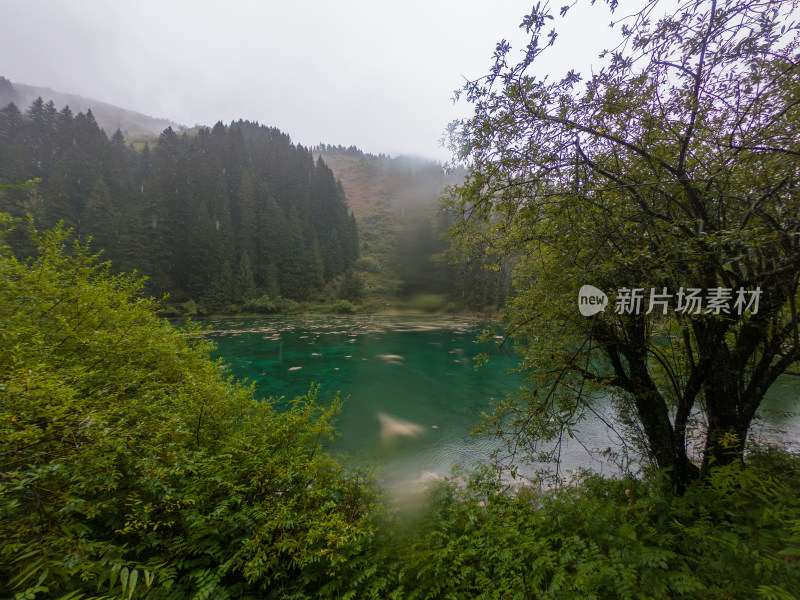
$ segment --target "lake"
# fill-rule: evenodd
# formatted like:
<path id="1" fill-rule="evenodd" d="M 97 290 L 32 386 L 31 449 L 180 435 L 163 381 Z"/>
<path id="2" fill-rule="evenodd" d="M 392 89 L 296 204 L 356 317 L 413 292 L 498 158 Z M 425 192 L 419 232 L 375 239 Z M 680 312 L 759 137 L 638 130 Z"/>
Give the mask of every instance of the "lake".
<path id="1" fill-rule="evenodd" d="M 257 317 L 208 319 L 202 323 L 211 328 L 206 334 L 217 346 L 216 354 L 230 364 L 232 374 L 255 382 L 258 396 L 282 398 L 277 407 L 286 406 L 293 397 L 306 393 L 313 384 L 320 384 L 320 401 L 325 403 L 340 391 L 345 403 L 336 425 L 341 437 L 330 449 L 337 453 L 345 453 L 355 460 L 379 466 L 383 480 L 394 486 L 449 473 L 454 462 L 467 466 L 486 458 L 498 442 L 469 435 L 483 412 L 491 411 L 490 402 L 518 390 L 523 382 L 521 375 L 510 373 L 517 365 L 517 356 L 508 348 L 490 353 L 490 363 L 475 370 L 473 356 L 492 348 L 476 340 L 489 323 L 461 317 L 400 315 L 334 316 Z M 761 413 L 764 418 L 753 427 L 753 435 L 763 440 L 797 444 L 799 430 L 800 377 L 784 377 L 770 392 Z M 570 441 L 562 457 L 565 472 L 580 466 L 602 472 L 615 471 L 603 458 L 588 452 L 616 446 L 616 441 L 598 418 L 580 425 L 580 443 Z M 614 419 L 610 407 L 598 406 L 606 419 Z"/>

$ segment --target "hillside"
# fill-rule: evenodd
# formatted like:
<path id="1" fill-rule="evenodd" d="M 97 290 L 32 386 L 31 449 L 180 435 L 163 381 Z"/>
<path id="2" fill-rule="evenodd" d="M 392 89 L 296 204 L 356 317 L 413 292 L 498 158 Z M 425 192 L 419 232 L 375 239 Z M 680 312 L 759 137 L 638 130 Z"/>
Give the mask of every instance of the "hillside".
<path id="1" fill-rule="evenodd" d="M 418 308 L 442 308 L 448 306 L 460 309 L 478 310 L 501 305 L 507 279 L 504 273 L 488 272 L 479 263 L 455 265 L 449 264 L 446 256 L 448 243 L 442 236 L 451 222 L 449 215 L 439 213 L 439 199 L 447 187 L 458 184 L 465 175 L 464 170 L 446 173 L 440 163 L 415 157 L 374 155 L 363 152 L 354 147 L 322 145 L 314 148 L 315 155 L 321 157 L 340 181 L 356 218 L 359 230 L 360 256 L 358 263 L 368 296 L 392 305 L 396 302 Z"/>
<path id="2" fill-rule="evenodd" d="M 463 177 L 463 173 L 444 173 L 440 163 L 423 159 L 402 156 L 394 158 L 384 155 L 376 156 L 368 153 L 340 150 L 327 146 L 315 148 L 315 154 L 320 154 L 341 181 L 352 207 L 357 214 L 363 210 L 367 211 L 384 201 L 388 201 L 397 208 L 424 207 L 436 210 L 438 198 L 446 186 L 456 184 Z"/>
<path id="3" fill-rule="evenodd" d="M 0 192 L 0 211 L 22 219 L 31 213 L 39 226 L 49 228 L 60 222 L 71 228 L 78 237 L 91 237 L 91 250 L 102 250 L 117 272 L 137 271 L 147 277 L 147 292 L 159 297 L 168 294 L 173 303 L 198 303 L 210 311 L 237 310 L 251 301 L 262 299 L 258 309 L 269 312 L 279 309 L 270 302 L 279 298 L 300 301 L 324 300 L 336 291 L 340 279 L 351 270 L 358 254 L 357 226 L 342 191 L 329 167 L 279 130 L 244 121 L 200 129 L 191 136 L 164 129 L 152 150 L 146 144 L 142 150 L 133 149 L 119 132 L 109 138 L 99 127 L 91 112 L 74 114 L 37 98 L 24 112 L 11 103 L 0 110 L 0 183 L 39 179 L 35 190 L 10 189 Z M 17 248 L 23 256 L 28 251 L 21 243 Z"/>
<path id="4" fill-rule="evenodd" d="M 159 134 L 168 127 L 179 130 L 184 128 L 169 119 L 156 118 L 106 103 L 63 92 L 56 91 L 49 88 L 11 82 L 0 76 L 0 107 L 6 106 L 10 102 L 14 102 L 22 111 L 40 96 L 45 102 L 52 101 L 59 109 L 67 105 L 74 113 L 92 111 L 96 121 L 109 137 L 119 129 L 126 138 Z"/>

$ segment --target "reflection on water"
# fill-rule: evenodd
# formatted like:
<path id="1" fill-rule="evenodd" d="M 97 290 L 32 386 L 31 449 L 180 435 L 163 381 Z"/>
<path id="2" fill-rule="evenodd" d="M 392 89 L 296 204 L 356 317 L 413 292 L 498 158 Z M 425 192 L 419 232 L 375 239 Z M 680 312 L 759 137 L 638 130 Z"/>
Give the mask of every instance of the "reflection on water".
<path id="1" fill-rule="evenodd" d="M 376 417 L 380 424 L 381 438 L 384 444 L 388 443 L 397 437 L 419 437 L 423 432 L 422 426 L 378 411 Z M 439 428 L 434 425 L 433 428 Z"/>
<path id="2" fill-rule="evenodd" d="M 796 375 L 785 375 L 778 378 L 777 382 L 771 387 L 757 413 L 757 417 L 751 429 L 751 437 L 758 441 L 773 443 L 791 448 L 796 452 L 800 452 L 800 378 Z"/>
<path id="3" fill-rule="evenodd" d="M 336 428 L 342 434 L 331 449 L 380 467 L 386 481 L 396 484 L 448 474 L 454 462 L 467 466 L 486 458 L 498 442 L 468 435 L 483 413 L 490 410 L 490 402 L 518 390 L 523 378 L 509 372 L 517 366 L 517 358 L 509 349 L 491 354 L 489 364 L 476 371 L 471 357 L 490 349 L 475 341 L 487 324 L 459 317 L 382 316 L 322 316 L 216 319 L 205 321 L 211 328 L 207 335 L 218 345 L 217 354 L 231 364 L 233 374 L 254 381 L 259 396 L 281 398 L 277 406 L 286 406 L 293 397 L 306 393 L 314 382 L 321 387 L 320 399 L 324 402 L 339 391 L 346 400 Z M 602 401 L 592 408 L 597 413 L 580 425 L 576 439 L 567 439 L 561 456 L 564 473 L 580 466 L 602 472 L 614 471 L 607 461 L 608 452 L 618 447 L 619 439 L 604 423 L 616 423 L 612 408 Z M 800 421 L 798 414 L 800 378 L 784 377 L 770 390 L 752 434 L 759 439 L 797 444 Z"/>

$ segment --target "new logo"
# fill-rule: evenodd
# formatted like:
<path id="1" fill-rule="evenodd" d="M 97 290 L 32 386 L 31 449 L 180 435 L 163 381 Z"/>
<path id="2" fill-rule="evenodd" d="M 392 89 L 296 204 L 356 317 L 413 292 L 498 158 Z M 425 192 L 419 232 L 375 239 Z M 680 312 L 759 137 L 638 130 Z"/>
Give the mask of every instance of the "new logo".
<path id="1" fill-rule="evenodd" d="M 603 311 L 608 304 L 608 297 L 604 292 L 591 285 L 583 285 L 579 291 L 578 302 L 580 313 L 584 316 L 591 316 Z"/>

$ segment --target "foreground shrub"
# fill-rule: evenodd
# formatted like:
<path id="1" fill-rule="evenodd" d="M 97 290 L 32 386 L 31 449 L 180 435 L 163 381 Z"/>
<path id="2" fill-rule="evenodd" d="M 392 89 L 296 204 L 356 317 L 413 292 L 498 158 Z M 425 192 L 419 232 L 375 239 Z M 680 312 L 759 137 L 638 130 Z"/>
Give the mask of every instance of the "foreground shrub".
<path id="1" fill-rule="evenodd" d="M 466 486 L 449 483 L 437 485 L 430 494 L 424 516 L 410 530 L 404 523 L 384 543 L 393 557 L 384 561 L 393 569 L 391 585 L 380 584 L 405 598 L 647 598 L 788 599 L 800 597 L 800 496 L 800 459 L 796 456 L 772 453 L 767 461 L 762 458 L 745 468 L 735 464 L 715 469 L 707 482 L 699 483 L 682 496 L 665 495 L 661 487 L 634 480 L 613 480 L 590 474 L 574 485 L 554 491 L 523 487 L 514 493 L 504 487 L 502 480 L 485 473 L 474 476 Z"/>
<path id="2" fill-rule="evenodd" d="M 1 238 L 11 229 L 8 217 L 0 216 L 0 571 L 0 598 L 269 598 L 309 592 L 336 595 L 349 580 L 349 570 L 372 534 L 368 522 L 373 496 L 361 478 L 345 473 L 319 446 L 332 435 L 331 422 L 339 407 L 319 408 L 315 391 L 295 401 L 292 410 L 278 414 L 268 401 L 255 401 L 250 388 L 225 377 L 223 365 L 208 359 L 209 346 L 195 330 L 179 331 L 155 316 L 156 302 L 140 298 L 141 283 L 132 277 L 114 276 L 80 245 L 67 248 L 67 233 L 59 230 L 37 237 L 38 255 L 26 263 L 15 258 Z"/>

